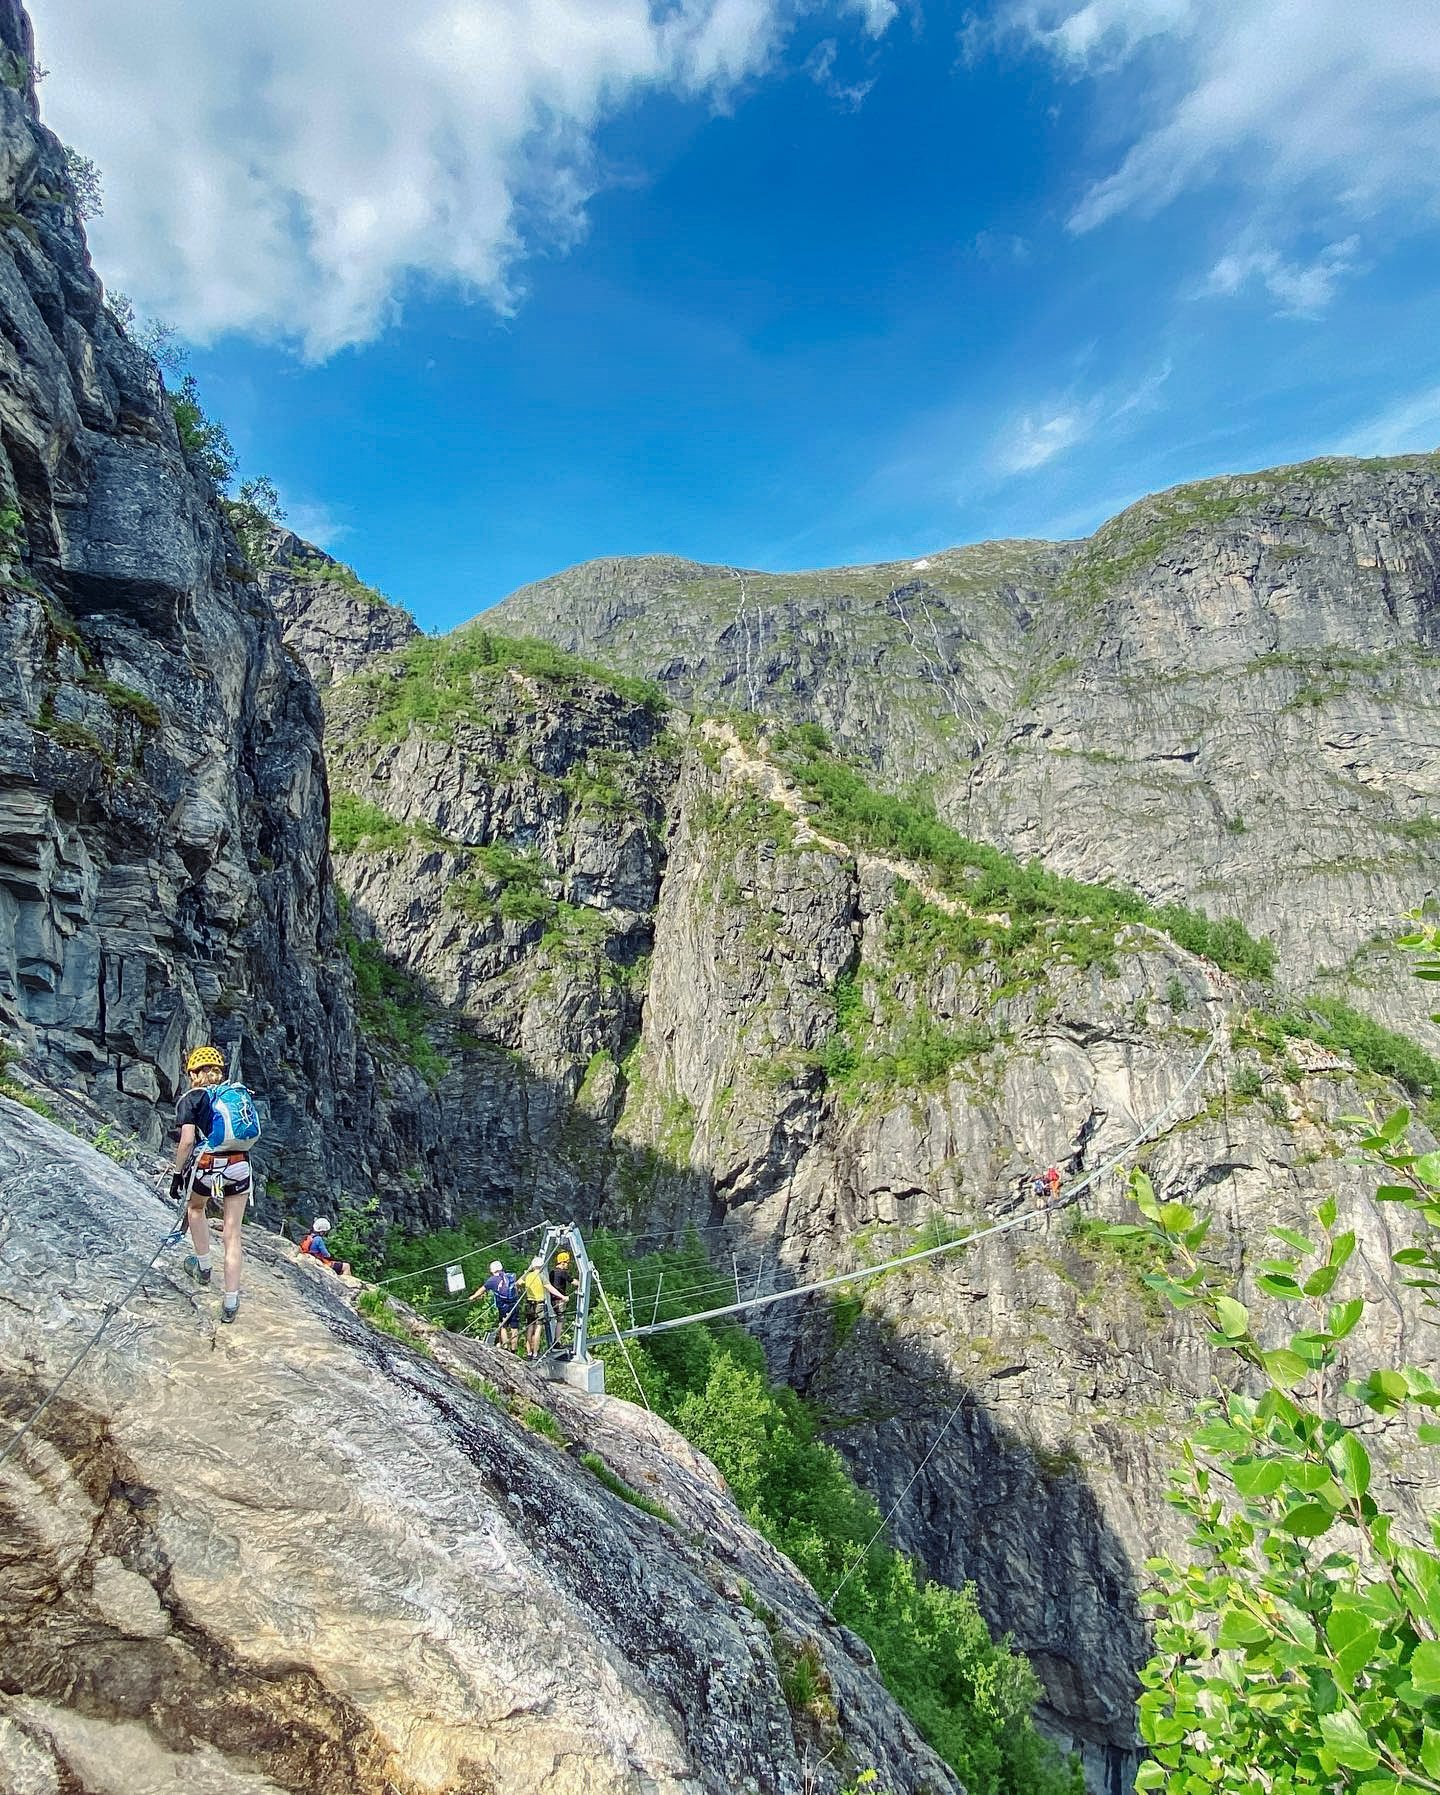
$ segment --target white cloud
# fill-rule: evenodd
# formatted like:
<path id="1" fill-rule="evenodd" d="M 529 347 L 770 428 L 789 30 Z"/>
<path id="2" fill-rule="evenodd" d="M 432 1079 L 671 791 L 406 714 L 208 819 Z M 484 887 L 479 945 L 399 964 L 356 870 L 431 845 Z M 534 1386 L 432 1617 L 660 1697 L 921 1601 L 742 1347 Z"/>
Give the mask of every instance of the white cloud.
<path id="1" fill-rule="evenodd" d="M 1325 247 L 1310 263 L 1290 261 L 1270 246 L 1236 249 L 1219 260 L 1211 270 L 1206 289 L 1211 294 L 1230 296 L 1257 279 L 1276 302 L 1283 313 L 1298 317 L 1315 317 L 1329 305 L 1341 277 L 1355 269 L 1359 238 L 1353 236 Z"/>
<path id="2" fill-rule="evenodd" d="M 1026 414 L 1015 420 L 997 446 L 996 463 L 1002 472 L 1010 474 L 1033 471 L 1090 435 L 1100 414 L 1093 406 L 1058 410 L 1049 416 Z"/>
<path id="3" fill-rule="evenodd" d="M 987 229 L 981 229 L 972 240 L 971 249 L 978 259 L 985 263 L 1022 262 L 1028 260 L 1031 252 L 1028 240 L 1020 235 Z"/>
<path id="4" fill-rule="evenodd" d="M 859 17 L 870 35 L 877 37 L 883 34 L 899 15 L 899 0 L 847 0 L 846 11 Z"/>
<path id="5" fill-rule="evenodd" d="M 856 83 L 843 83 L 835 73 L 839 51 L 836 39 L 828 38 L 818 44 L 804 63 L 804 70 L 824 92 L 849 110 L 857 110 L 875 85 L 874 78 Z"/>
<path id="6" fill-rule="evenodd" d="M 1118 392 L 1107 390 L 1084 397 L 1068 395 L 1036 411 L 1027 411 L 1011 421 L 994 446 L 991 458 L 997 471 L 1006 476 L 1032 472 L 1091 437 L 1113 427 L 1131 415 L 1153 410 L 1158 392 L 1170 376 L 1171 366 L 1167 361 L 1131 388 Z"/>
<path id="7" fill-rule="evenodd" d="M 1384 411 L 1357 426 L 1335 446 L 1337 453 L 1360 456 L 1374 456 L 1430 450 L 1440 447 L 1440 385 L 1436 385 L 1396 402 Z"/>
<path id="8" fill-rule="evenodd" d="M 592 138 L 601 120 L 649 91 L 667 87 L 714 106 L 771 66 L 803 0 L 406 0 L 250 0 L 232 7 L 177 0 L 32 0 L 40 55 L 52 72 L 41 93 L 48 122 L 103 168 L 106 209 L 90 230 L 98 266 L 115 285 L 198 341 L 232 330 L 298 342 L 315 358 L 370 339 L 393 320 L 413 282 L 449 282 L 505 311 L 518 299 L 517 266 L 528 250 L 571 245 L 585 229 L 585 206 L 599 183 Z M 894 13 L 893 0 L 845 0 L 868 33 L 882 32 Z"/>
<path id="9" fill-rule="evenodd" d="M 284 525 L 295 534 L 317 547 L 328 551 L 353 532 L 352 526 L 337 519 L 325 504 L 285 499 Z"/>
<path id="10" fill-rule="evenodd" d="M 1383 5 L 1339 0 L 1091 0 L 1013 0 L 1002 16 L 1006 29 L 1044 47 L 1071 76 L 1111 76 L 1118 115 L 1140 127 L 1116 167 L 1083 195 L 1070 223 L 1082 232 L 1128 210 L 1151 213 L 1186 190 L 1224 174 L 1253 189 L 1260 213 L 1285 204 L 1301 193 L 1354 219 L 1396 203 L 1432 214 L 1440 209 L 1440 0 L 1389 0 Z M 1132 61 L 1143 82 L 1114 80 L 1114 70 Z"/>

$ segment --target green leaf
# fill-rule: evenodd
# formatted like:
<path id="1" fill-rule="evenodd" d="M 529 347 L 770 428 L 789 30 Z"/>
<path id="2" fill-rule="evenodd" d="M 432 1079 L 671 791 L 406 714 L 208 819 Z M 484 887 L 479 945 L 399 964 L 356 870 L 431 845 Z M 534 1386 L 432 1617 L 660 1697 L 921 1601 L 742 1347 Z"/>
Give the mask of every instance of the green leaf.
<path id="1" fill-rule="evenodd" d="M 1285 1481 L 1285 1464 L 1279 1459 L 1241 1461 L 1232 1466 L 1232 1476 L 1237 1489 L 1242 1495 L 1248 1498 L 1270 1495 L 1279 1489 Z"/>
<path id="2" fill-rule="evenodd" d="M 1159 1206 L 1155 1198 L 1152 1183 L 1147 1174 L 1137 1170 L 1131 1174 L 1131 1193 L 1142 1214 L 1152 1221 L 1158 1223 L 1160 1218 Z"/>
<path id="3" fill-rule="evenodd" d="M 1370 1486 L 1371 1466 L 1369 1455 L 1358 1437 L 1348 1432 L 1341 1443 L 1340 1454 L 1343 1464 L 1343 1479 L 1346 1487 L 1353 1496 L 1364 1498 Z"/>
<path id="4" fill-rule="evenodd" d="M 1378 1390 L 1386 1397 L 1395 1402 L 1403 1402 L 1409 1394 L 1409 1386 L 1403 1372 L 1389 1368 L 1380 1368 L 1373 1373 L 1373 1381 Z"/>
<path id="5" fill-rule="evenodd" d="M 1222 1612 L 1217 1640 L 1221 1649 L 1232 1649 L 1262 1642 L 1270 1638 L 1270 1630 L 1256 1617 L 1246 1610 L 1234 1605 L 1229 1605 Z"/>
<path id="6" fill-rule="evenodd" d="M 1440 1152 L 1431 1152 L 1420 1157 L 1415 1163 L 1412 1169 L 1416 1176 L 1429 1188 L 1440 1190 Z"/>
<path id="7" fill-rule="evenodd" d="M 1353 1298 L 1341 1303 L 1332 1305 L 1328 1311 L 1327 1329 L 1334 1340 L 1344 1339 L 1355 1327 L 1364 1311 L 1365 1303 L 1363 1298 Z"/>
<path id="8" fill-rule="evenodd" d="M 1160 1207 L 1158 1220 L 1161 1226 L 1169 1232 L 1183 1233 L 1195 1225 L 1195 1215 L 1193 1210 L 1180 1202 L 1168 1202 Z"/>
<path id="9" fill-rule="evenodd" d="M 1417 1429 L 1417 1437 L 1420 1443 L 1428 1445 L 1440 1445 L 1440 1425 L 1433 1423 L 1421 1423 Z"/>
<path id="10" fill-rule="evenodd" d="M 1277 1227 L 1270 1230 L 1274 1235 L 1299 1252 L 1308 1255 L 1314 1250 L 1313 1245 L 1306 1236 L 1294 1230 L 1282 1227 Z"/>
<path id="11" fill-rule="evenodd" d="M 1299 1299 L 1303 1294 L 1302 1288 L 1296 1279 L 1287 1274 L 1261 1273 L 1256 1278 L 1257 1285 L 1268 1294 L 1287 1300 Z"/>
<path id="12" fill-rule="evenodd" d="M 1328 1295 L 1334 1285 L 1338 1276 L 1338 1268 L 1333 1265 L 1328 1265 L 1319 1268 L 1306 1279 L 1303 1286 L 1305 1296 L 1316 1297 Z"/>
<path id="13" fill-rule="evenodd" d="M 1337 1209 L 1336 1199 L 1333 1194 L 1326 1196 L 1317 1208 L 1316 1215 L 1322 1227 L 1327 1230 L 1332 1227 L 1336 1219 Z"/>
<path id="14" fill-rule="evenodd" d="M 1387 1184 L 1380 1186 L 1376 1192 L 1376 1201 L 1410 1203 L 1416 1200 L 1417 1194 L 1411 1187 Z"/>
<path id="15" fill-rule="evenodd" d="M 1391 1113 L 1379 1130 L 1381 1138 L 1388 1144 L 1392 1144 L 1404 1136 L 1409 1127 L 1411 1119 L 1410 1111 L 1407 1107 L 1401 1106 Z"/>
<path id="16" fill-rule="evenodd" d="M 1141 1795 L 1147 1791 L 1163 1789 L 1168 1781 L 1168 1773 L 1164 1766 L 1151 1761 L 1140 1765 L 1136 1772 L 1134 1788 Z"/>
<path id="17" fill-rule="evenodd" d="M 1339 1668 L 1347 1683 L 1353 1684 L 1355 1678 L 1368 1662 L 1380 1635 L 1380 1630 L 1360 1609 L 1346 1607 L 1333 1610 L 1326 1624 L 1326 1636 Z"/>
<path id="18" fill-rule="evenodd" d="M 1283 1388 L 1292 1388 L 1308 1375 L 1309 1368 L 1299 1355 L 1287 1349 L 1279 1349 L 1262 1355 L 1262 1362 L 1267 1373 Z"/>
<path id="19" fill-rule="evenodd" d="M 1249 1322 L 1248 1312 L 1244 1305 L 1232 1298 L 1225 1296 L 1220 1296 L 1214 1299 L 1219 1330 L 1229 1339 L 1242 1338 L 1248 1330 Z"/>
<path id="20" fill-rule="evenodd" d="M 1334 1519 L 1334 1512 L 1327 1503 L 1319 1501 L 1311 1501 L 1299 1505 L 1287 1512 L 1278 1523 L 1281 1529 L 1300 1537 L 1311 1538 L 1321 1536 L 1330 1529 Z"/>
<path id="21" fill-rule="evenodd" d="M 1342 1267 L 1354 1253 L 1356 1244 L 1356 1234 L 1348 1230 L 1333 1238 L 1329 1251 L 1328 1264 L 1337 1270 Z"/>
<path id="22" fill-rule="evenodd" d="M 1380 1760 L 1380 1754 L 1369 1741 L 1356 1716 L 1347 1709 L 1334 1713 L 1319 1716 L 1319 1725 L 1321 1733 L 1338 1763 L 1348 1768 L 1363 1770 L 1373 1768 Z"/>
<path id="23" fill-rule="evenodd" d="M 1423 1730 L 1423 1737 L 1420 1756 L 1422 1764 L 1426 1772 L 1432 1779 L 1440 1778 L 1440 1732 L 1427 1726 Z"/>
<path id="24" fill-rule="evenodd" d="M 1419 1693 L 1428 1696 L 1440 1695 L 1440 1643 L 1423 1639 L 1416 1647 L 1407 1667 L 1410 1679 Z"/>

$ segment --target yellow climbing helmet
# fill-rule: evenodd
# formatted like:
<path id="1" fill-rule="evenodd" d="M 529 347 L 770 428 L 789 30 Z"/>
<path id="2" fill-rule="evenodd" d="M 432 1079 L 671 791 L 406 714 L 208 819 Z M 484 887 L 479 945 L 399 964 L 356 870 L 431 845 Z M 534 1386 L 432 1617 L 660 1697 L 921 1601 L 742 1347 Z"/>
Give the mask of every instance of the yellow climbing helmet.
<path id="1" fill-rule="evenodd" d="M 211 1045 L 203 1045 L 191 1051 L 186 1060 L 185 1065 L 187 1073 L 193 1073 L 204 1070 L 213 1069 L 223 1072 L 225 1064 L 224 1058 L 218 1049 Z"/>

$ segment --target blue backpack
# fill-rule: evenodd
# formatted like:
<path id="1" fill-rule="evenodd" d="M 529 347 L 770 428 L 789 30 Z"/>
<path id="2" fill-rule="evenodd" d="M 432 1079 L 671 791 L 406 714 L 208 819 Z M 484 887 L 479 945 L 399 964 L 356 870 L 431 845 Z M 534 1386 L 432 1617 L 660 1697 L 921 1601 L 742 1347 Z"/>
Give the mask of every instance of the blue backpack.
<path id="1" fill-rule="evenodd" d="M 499 1290 L 494 1292 L 498 1313 L 502 1319 L 508 1316 L 513 1310 L 519 1298 L 518 1283 L 515 1274 L 508 1272 L 498 1274 Z"/>
<path id="2" fill-rule="evenodd" d="M 249 1152 L 261 1137 L 261 1125 L 253 1099 L 245 1086 L 227 1081 L 212 1088 L 209 1092 L 212 1114 L 211 1125 L 204 1149 L 210 1152 Z"/>

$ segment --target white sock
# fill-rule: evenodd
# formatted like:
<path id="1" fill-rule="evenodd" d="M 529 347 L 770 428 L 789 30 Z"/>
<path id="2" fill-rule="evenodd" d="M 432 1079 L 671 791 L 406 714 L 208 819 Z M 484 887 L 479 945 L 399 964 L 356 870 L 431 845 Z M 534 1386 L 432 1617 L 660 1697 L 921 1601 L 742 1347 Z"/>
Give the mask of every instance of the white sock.
<path id="1" fill-rule="evenodd" d="M 232 1292 L 228 1291 L 224 1293 L 223 1302 L 225 1307 L 233 1309 L 238 1306 L 240 1293 L 238 1290 Z"/>
<path id="2" fill-rule="evenodd" d="M 202 1271 L 209 1271 L 211 1268 L 211 1259 L 209 1253 L 202 1255 L 197 1255 L 196 1262 L 198 1269 Z"/>

